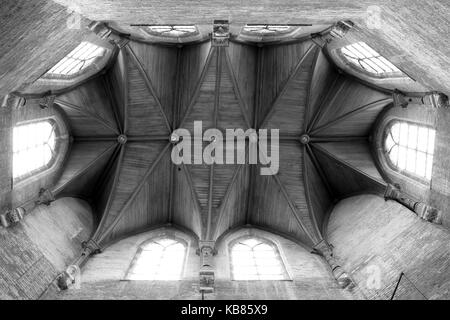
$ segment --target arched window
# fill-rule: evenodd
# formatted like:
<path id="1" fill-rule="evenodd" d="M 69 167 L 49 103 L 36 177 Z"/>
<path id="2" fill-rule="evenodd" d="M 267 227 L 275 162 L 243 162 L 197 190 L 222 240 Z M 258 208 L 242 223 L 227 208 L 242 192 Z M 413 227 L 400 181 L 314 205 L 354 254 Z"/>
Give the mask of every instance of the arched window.
<path id="1" fill-rule="evenodd" d="M 186 246 L 184 242 L 170 238 L 162 238 L 147 242 L 140 247 L 126 277 L 129 280 L 179 280 L 182 274 L 186 251 Z"/>
<path id="2" fill-rule="evenodd" d="M 289 279 L 287 272 L 282 261 L 277 247 L 272 242 L 258 238 L 250 237 L 237 240 L 231 247 L 231 263 L 232 275 L 234 280 L 285 280 Z"/>
<path id="3" fill-rule="evenodd" d="M 394 120 L 387 125 L 385 134 L 384 143 L 385 153 L 387 156 L 388 162 L 394 170 L 411 175 L 418 178 L 427 180 L 431 179 L 433 160 L 435 137 L 435 130 L 429 127 L 408 122 Z"/>
<path id="4" fill-rule="evenodd" d="M 55 157 L 56 139 L 56 123 L 53 121 L 46 120 L 15 126 L 13 129 L 13 178 L 18 179 L 23 178 L 29 175 L 43 170 L 49 167 L 52 163 Z"/>
<path id="5" fill-rule="evenodd" d="M 153 35 L 157 36 L 166 37 L 184 37 L 196 34 L 198 33 L 196 26 L 192 25 L 155 25 L 153 26 L 148 26 L 148 32 Z"/>
<path id="6" fill-rule="evenodd" d="M 400 70 L 389 61 L 363 42 L 358 42 L 346 46 L 340 49 L 340 53 L 343 58 L 352 65 L 372 75 L 387 77 L 392 76 L 406 76 Z"/>
<path id="7" fill-rule="evenodd" d="M 284 25 L 256 24 L 248 24 L 243 28 L 243 32 L 250 33 L 261 36 L 264 35 L 274 35 L 286 33 L 291 32 L 294 28 L 288 25 Z"/>
<path id="8" fill-rule="evenodd" d="M 69 78 L 73 77 L 94 63 L 99 59 L 105 55 L 106 49 L 98 46 L 89 42 L 83 41 L 77 47 L 61 60 L 54 66 L 43 76 L 44 78 L 65 77 Z"/>

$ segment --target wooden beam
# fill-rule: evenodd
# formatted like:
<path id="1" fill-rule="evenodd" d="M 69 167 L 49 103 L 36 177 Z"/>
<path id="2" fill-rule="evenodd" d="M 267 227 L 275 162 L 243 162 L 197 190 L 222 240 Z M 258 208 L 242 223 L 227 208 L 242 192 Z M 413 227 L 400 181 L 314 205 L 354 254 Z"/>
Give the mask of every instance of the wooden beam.
<path id="1" fill-rule="evenodd" d="M 255 164 L 249 164 L 249 186 L 247 195 L 246 212 L 245 222 L 246 224 L 250 223 L 251 214 L 253 213 L 254 207 L 253 194 L 255 183 L 257 172 L 257 165 Z"/>
<path id="2" fill-rule="evenodd" d="M 116 169 L 114 174 L 113 183 L 111 187 L 111 189 L 108 196 L 107 202 L 103 211 L 100 222 L 92 238 L 93 239 L 97 242 L 100 242 L 96 240 L 98 240 L 101 231 L 109 215 L 110 206 L 112 205 L 113 197 L 114 194 L 116 189 L 120 174 L 120 170 L 122 166 L 125 148 L 125 146 L 124 145 L 120 145 L 120 149 L 119 154 L 117 161 Z"/>
<path id="3" fill-rule="evenodd" d="M 79 142 L 90 142 L 109 141 L 117 141 L 117 136 L 73 136 L 73 140 Z"/>
<path id="4" fill-rule="evenodd" d="M 214 179 L 214 164 L 211 164 L 210 167 L 209 181 L 208 202 L 208 208 L 207 225 L 205 239 L 203 240 L 211 240 L 211 230 L 212 210 L 213 195 Z"/>
<path id="5" fill-rule="evenodd" d="M 179 127 L 177 127 L 181 100 L 181 87 L 180 83 L 181 71 L 181 55 L 182 51 L 181 47 L 177 47 L 176 67 L 175 76 L 175 98 L 173 99 L 172 112 L 172 127 L 174 130 Z M 176 191 L 175 188 L 176 165 L 173 163 L 171 163 L 170 174 L 170 188 L 168 200 L 169 214 L 169 223 L 173 223 L 174 207 L 174 196 Z"/>
<path id="6" fill-rule="evenodd" d="M 327 142 L 344 142 L 355 141 L 368 140 L 368 136 L 318 136 L 314 137 L 310 137 L 310 143 Z"/>
<path id="7" fill-rule="evenodd" d="M 102 191 L 100 190 L 104 190 L 107 179 L 107 177 L 115 173 L 111 173 L 113 167 L 116 160 L 120 154 L 121 146 L 120 144 L 117 144 L 115 149 L 105 168 L 101 174 L 96 185 L 96 197 Z"/>
<path id="8" fill-rule="evenodd" d="M 262 83 L 263 70 L 264 52 L 261 46 L 258 46 L 257 51 L 257 67 L 256 78 L 255 101 L 254 115 L 253 122 L 253 127 L 256 131 L 259 127 L 258 128 L 259 121 L 259 114 L 261 111 L 262 87 L 261 89 Z"/>
<path id="9" fill-rule="evenodd" d="M 201 212 L 202 212 L 200 203 L 194 187 L 191 175 L 189 170 L 186 165 L 182 163 L 184 173 L 191 191 L 191 196 L 194 203 L 195 208 L 197 215 L 197 219 L 200 225 L 200 230 L 203 230 L 203 223 L 201 217 Z"/>
<path id="10" fill-rule="evenodd" d="M 314 129 L 310 132 L 310 135 L 315 135 L 333 125 L 345 120 L 354 115 L 365 111 L 373 107 L 379 106 L 381 104 L 387 104 L 393 101 L 392 97 L 381 99 L 368 103 L 359 106 L 353 110 L 342 115 Z"/>
<path id="11" fill-rule="evenodd" d="M 214 128 L 217 127 L 219 107 L 220 105 L 220 91 L 222 71 L 222 60 L 223 48 L 218 46 L 217 50 L 216 59 L 217 59 L 216 64 L 215 92 L 214 111 L 213 118 Z M 210 240 L 212 235 L 211 234 L 212 208 L 213 197 L 214 179 L 214 171 L 215 165 L 213 162 L 210 166 L 209 182 L 208 201 L 208 209 L 207 224 L 206 229 L 205 240 Z"/>
<path id="12" fill-rule="evenodd" d="M 311 146 L 307 143 L 306 148 L 307 152 L 316 169 L 320 176 L 322 181 L 325 185 L 328 192 L 334 201 L 335 198 L 336 200 L 335 194 L 329 183 L 328 179 L 327 179 L 323 169 L 312 150 Z"/>
<path id="13" fill-rule="evenodd" d="M 112 90 L 112 85 L 109 77 L 105 76 L 103 77 L 102 78 L 102 82 L 105 89 L 107 95 L 111 104 L 116 124 L 119 129 L 120 134 L 124 133 L 123 129 L 122 122 L 120 118 L 120 114 L 118 110 L 119 107 L 115 98 L 114 97 Z"/>
<path id="14" fill-rule="evenodd" d="M 70 179 L 61 185 L 57 186 L 55 186 L 52 190 L 52 192 L 55 196 L 62 192 L 64 188 L 68 185 L 74 180 L 81 176 L 96 164 L 98 160 L 103 158 L 107 153 L 118 146 L 118 144 L 112 144 L 111 146 L 106 149 L 90 162 L 83 168 L 79 171 L 74 174 Z"/>
<path id="15" fill-rule="evenodd" d="M 310 116 L 310 112 L 312 112 L 311 99 L 312 91 L 312 86 L 315 72 L 318 59 L 321 52 L 320 48 L 319 50 L 316 50 L 316 51 L 312 67 L 311 68 L 311 72 L 309 80 L 309 84 L 307 98 L 305 113 L 305 123 L 307 124 Z"/>
<path id="16" fill-rule="evenodd" d="M 216 47 L 210 47 L 207 58 L 206 60 L 202 71 L 200 77 L 190 101 L 189 104 L 181 121 L 179 127 L 184 127 L 185 123 L 186 120 L 195 104 L 200 93 L 200 90 L 208 70 L 212 57 L 215 52 Z"/>
<path id="17" fill-rule="evenodd" d="M 301 219 L 298 211 L 297 208 L 293 202 L 290 198 L 288 193 L 285 187 L 278 177 L 278 175 L 274 174 L 276 175 L 272 175 L 278 185 L 290 208 L 293 216 L 305 234 L 311 241 L 314 245 L 316 242 L 314 238 L 303 223 Z"/>
<path id="18" fill-rule="evenodd" d="M 240 164 L 235 170 L 231 181 L 227 187 L 225 194 L 218 211 L 219 212 L 217 221 L 216 226 L 214 229 L 214 236 L 211 240 L 217 239 L 218 235 L 217 233 L 218 228 L 221 224 L 223 219 L 224 211 L 225 206 L 228 201 L 230 195 L 236 180 L 239 174 L 242 170 L 244 165 Z"/>
<path id="19" fill-rule="evenodd" d="M 166 114 L 153 86 L 152 82 L 140 61 L 130 46 L 126 45 L 125 48 L 131 57 L 144 79 L 148 89 L 149 89 L 154 99 L 163 118 L 166 126 L 169 132 L 172 132 L 172 127 L 170 123 Z"/>
<path id="20" fill-rule="evenodd" d="M 332 84 L 323 99 L 322 99 L 320 104 L 316 112 L 311 120 L 307 125 L 307 127 L 306 132 L 310 132 L 314 127 L 316 123 L 320 118 L 321 117 L 323 112 L 336 98 L 343 87 L 343 82 L 340 83 L 340 87 L 336 91 L 333 96 L 329 104 L 326 104 L 326 103 L 330 97 L 338 81 L 342 77 L 338 74 L 337 74 Z"/>
<path id="21" fill-rule="evenodd" d="M 319 242 L 324 239 L 320 229 L 315 215 L 314 210 L 311 199 L 311 192 L 309 186 L 309 172 L 307 164 L 307 158 L 309 155 L 307 151 L 306 150 L 306 146 L 303 151 L 303 179 L 307 204 L 310 218 L 312 222 L 317 238 L 318 236 Z M 331 199 L 333 197 L 331 193 L 330 195 Z M 321 176 L 320 179 L 322 180 Z"/>
<path id="22" fill-rule="evenodd" d="M 312 49 L 316 47 L 316 43 L 315 45 L 314 43 L 310 45 L 306 51 L 299 60 L 293 70 L 285 81 L 282 88 L 278 94 L 275 98 L 270 108 L 270 110 L 265 117 L 261 123 L 259 127 L 265 127 L 270 119 L 273 115 L 276 110 L 277 105 L 280 99 L 282 98 L 291 82 L 295 77 L 306 59 L 312 51 Z"/>
<path id="23" fill-rule="evenodd" d="M 128 105 L 129 95 L 128 80 L 129 82 L 128 75 L 128 62 L 126 58 L 125 48 L 121 48 L 120 51 L 121 61 L 123 65 L 124 68 L 122 77 L 123 89 L 123 108 L 124 112 L 123 117 L 123 132 L 125 135 L 128 131 Z M 125 46 L 126 47 L 128 46 L 128 42 Z"/>
<path id="24" fill-rule="evenodd" d="M 68 108 L 79 112 L 83 114 L 88 117 L 93 119 L 105 127 L 111 130 L 118 135 L 120 134 L 116 127 L 115 129 L 108 121 L 107 123 L 107 121 L 96 114 L 87 110 L 76 105 L 60 99 L 61 98 L 56 98 L 54 102 L 54 103 L 58 104 L 61 108 Z"/>
<path id="25" fill-rule="evenodd" d="M 290 208 L 293 216 L 297 222 L 298 224 L 304 232 L 306 236 L 310 239 L 312 243 L 316 243 L 314 238 L 303 223 L 300 217 L 300 215 L 295 204 L 294 203 L 291 199 L 284 185 L 279 178 L 278 173 L 275 173 L 271 175 L 278 185 Z M 266 164 L 267 162 L 267 156 L 264 151 L 265 150 L 260 149 L 260 157 L 264 158 Z"/>
<path id="26" fill-rule="evenodd" d="M 279 136 L 279 140 L 281 141 L 285 140 L 290 141 L 294 140 L 295 141 L 300 141 L 301 136 L 297 135 L 293 134 L 295 135 L 285 134 L 280 134 Z"/>
<path id="27" fill-rule="evenodd" d="M 236 78 L 235 72 L 234 72 L 230 57 L 229 56 L 228 51 L 226 51 L 226 64 L 230 74 L 232 81 L 235 94 L 237 96 L 240 109 L 245 121 L 247 128 L 251 128 L 250 120 L 249 119 L 247 113 L 248 108 L 246 104 L 246 103 L 242 97 L 241 91 L 240 91 L 238 82 Z"/>
<path id="28" fill-rule="evenodd" d="M 263 68 L 264 52 L 261 45 L 257 47 L 256 78 L 256 83 L 254 104 L 253 125 L 254 130 L 258 130 L 258 116 L 261 109 L 262 91 L 261 85 L 262 83 Z M 250 221 L 254 208 L 253 194 L 257 171 L 257 164 L 249 164 L 249 186 L 247 194 L 246 213 L 245 222 L 247 225 Z M 247 151 L 250 148 L 247 145 Z M 247 159 L 249 153 L 247 152 Z"/>
<path id="29" fill-rule="evenodd" d="M 381 181 L 375 178 L 363 171 L 355 167 L 351 164 L 335 155 L 317 144 L 312 144 L 312 147 L 318 150 L 324 154 L 332 159 L 348 168 L 349 168 L 371 180 L 380 186 L 380 187 L 384 188 L 388 185 L 383 181 Z"/>
<path id="30" fill-rule="evenodd" d="M 139 192 L 147 181 L 148 178 L 169 148 L 172 144 L 168 143 L 161 152 L 155 160 L 147 170 L 142 179 L 138 185 L 133 191 L 123 207 L 118 214 L 114 219 L 114 220 L 106 229 L 101 235 L 97 235 L 99 243 L 104 240 L 107 235 L 111 232 L 116 225 L 121 219 L 128 208 Z M 98 229 L 100 231 L 100 225 Z"/>
<path id="31" fill-rule="evenodd" d="M 127 141 L 130 142 L 138 142 L 157 141 L 169 141 L 170 136 L 166 135 L 144 135 L 142 136 L 127 136 Z"/>

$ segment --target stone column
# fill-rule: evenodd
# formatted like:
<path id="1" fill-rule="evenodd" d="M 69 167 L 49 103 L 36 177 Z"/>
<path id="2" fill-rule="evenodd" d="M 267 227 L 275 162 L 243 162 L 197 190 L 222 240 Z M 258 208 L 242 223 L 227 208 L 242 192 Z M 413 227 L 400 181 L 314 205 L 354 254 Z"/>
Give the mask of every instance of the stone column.
<path id="1" fill-rule="evenodd" d="M 332 249 L 330 245 L 324 240 L 323 240 L 314 247 L 314 251 L 323 257 L 326 262 L 330 266 L 332 274 L 339 287 L 343 289 L 351 289 L 355 287 L 355 284 L 344 269 L 340 265 L 339 263 L 333 255 Z"/>
<path id="2" fill-rule="evenodd" d="M 419 201 L 414 200 L 408 195 L 404 193 L 393 185 L 389 184 L 388 185 L 384 194 L 385 200 L 394 200 L 403 205 L 415 213 L 419 217 L 424 220 L 437 224 L 442 224 L 442 212 L 436 208 Z"/>

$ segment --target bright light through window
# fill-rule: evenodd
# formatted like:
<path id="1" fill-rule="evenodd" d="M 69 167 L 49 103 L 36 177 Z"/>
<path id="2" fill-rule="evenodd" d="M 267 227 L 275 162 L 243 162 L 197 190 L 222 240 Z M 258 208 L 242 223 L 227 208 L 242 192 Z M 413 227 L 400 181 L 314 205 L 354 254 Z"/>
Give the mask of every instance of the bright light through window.
<path id="1" fill-rule="evenodd" d="M 163 25 L 159 26 L 149 26 L 148 28 L 152 33 L 156 33 L 161 36 L 178 37 L 185 36 L 193 34 L 197 31 L 196 27 L 191 25 Z"/>
<path id="2" fill-rule="evenodd" d="M 430 128 L 409 123 L 396 121 L 392 125 L 388 127 L 386 136 L 385 145 L 386 151 L 392 164 L 400 170 L 404 170 L 416 176 L 429 180 L 431 179 L 433 160 L 435 137 L 435 130 Z"/>
<path id="3" fill-rule="evenodd" d="M 164 238 L 147 243 L 141 247 L 128 273 L 127 278 L 129 280 L 179 280 L 181 277 L 185 255 L 186 249 L 185 245 L 177 240 Z"/>
<path id="4" fill-rule="evenodd" d="M 341 52 L 348 61 L 354 65 L 363 69 L 370 73 L 379 75 L 396 73 L 403 74 L 400 70 L 390 62 L 370 47 L 364 42 L 360 42 L 352 44 L 346 46 L 341 49 Z"/>
<path id="5" fill-rule="evenodd" d="M 290 26 L 286 25 L 247 25 L 244 27 L 244 31 L 249 32 L 256 34 L 263 35 L 272 35 L 286 32 L 290 30 Z"/>
<path id="6" fill-rule="evenodd" d="M 45 74 L 48 75 L 72 75 L 86 68 L 91 64 L 92 64 L 97 57 L 102 57 L 105 53 L 105 49 L 103 48 L 88 42 L 81 42 L 76 48 L 60 61 Z"/>
<path id="7" fill-rule="evenodd" d="M 277 249 L 273 244 L 254 238 L 249 238 L 236 242 L 231 249 L 231 258 L 233 278 L 235 280 L 284 280 L 288 278 Z"/>
<path id="8" fill-rule="evenodd" d="M 31 172 L 45 167 L 52 160 L 55 150 L 55 127 L 48 121 L 41 121 L 43 122 L 38 122 L 14 127 L 13 132 L 13 177 L 16 178 L 23 176 Z"/>

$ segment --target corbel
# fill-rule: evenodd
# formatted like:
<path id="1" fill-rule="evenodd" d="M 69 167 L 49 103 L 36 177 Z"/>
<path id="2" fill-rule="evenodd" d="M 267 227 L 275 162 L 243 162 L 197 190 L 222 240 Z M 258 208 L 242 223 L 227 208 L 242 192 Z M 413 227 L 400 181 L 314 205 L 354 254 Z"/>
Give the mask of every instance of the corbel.
<path id="1" fill-rule="evenodd" d="M 230 31 L 229 30 L 229 21 L 227 20 L 214 20 L 213 27 L 213 31 L 211 36 L 212 42 L 212 46 L 217 47 L 225 47 L 229 46 Z"/>
<path id="2" fill-rule="evenodd" d="M 41 109 L 45 109 L 53 107 L 54 101 L 56 97 L 57 96 L 50 93 L 40 99 L 39 104 L 39 105 Z"/>
<path id="3" fill-rule="evenodd" d="M 336 282 L 341 289 L 352 289 L 356 286 L 355 284 L 346 271 L 342 268 L 337 260 L 333 255 L 332 246 L 323 240 L 317 244 L 313 249 L 313 253 L 319 254 L 326 262 L 329 266 L 331 270 L 333 276 Z"/>
<path id="4" fill-rule="evenodd" d="M 321 32 L 311 34 L 311 38 L 314 43 L 323 48 L 326 44 L 330 43 L 334 39 L 340 39 L 345 38 L 346 34 L 354 27 L 354 23 L 349 20 L 344 20 L 336 22 L 328 31 L 323 33 Z"/>
<path id="5" fill-rule="evenodd" d="M 384 196 L 385 200 L 393 200 L 401 204 L 406 207 L 413 212 L 422 219 L 432 223 L 438 224 L 442 224 L 442 211 L 427 204 L 423 202 L 418 201 L 414 199 L 407 194 L 401 191 L 398 187 L 391 184 L 388 184 L 386 188 Z"/>
<path id="6" fill-rule="evenodd" d="M 217 253 L 214 247 L 215 243 L 212 241 L 199 241 L 199 248 L 196 253 L 200 255 L 201 264 L 199 274 L 199 291 L 203 293 L 214 293 L 214 284 L 215 276 L 213 258 Z"/>
<path id="7" fill-rule="evenodd" d="M 55 202 L 55 198 L 53 194 L 50 189 L 41 188 L 39 192 L 37 200 L 35 202 L 36 205 L 40 205 L 43 204 L 49 206 L 54 200 Z"/>
<path id="8" fill-rule="evenodd" d="M 6 210 L 4 213 L 0 214 L 0 222 L 2 226 L 6 228 L 12 226 L 13 226 L 20 222 L 24 217 L 26 213 L 26 212 L 25 208 L 21 207 L 16 207 L 18 208 L 10 209 Z"/>
<path id="9" fill-rule="evenodd" d="M 22 97 L 19 96 L 12 93 L 8 93 L 10 94 L 5 95 L 2 101 L 1 106 L 3 108 L 19 109 L 20 108 L 26 105 L 26 98 Z"/>
<path id="10" fill-rule="evenodd" d="M 129 41 L 125 34 L 119 34 L 109 27 L 103 22 L 95 21 L 94 21 L 89 24 L 89 29 L 102 39 L 109 41 L 115 44 L 120 49 L 124 47 Z"/>

